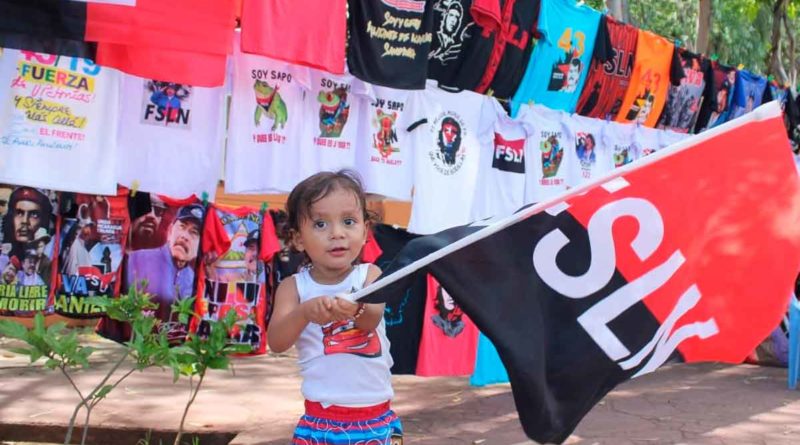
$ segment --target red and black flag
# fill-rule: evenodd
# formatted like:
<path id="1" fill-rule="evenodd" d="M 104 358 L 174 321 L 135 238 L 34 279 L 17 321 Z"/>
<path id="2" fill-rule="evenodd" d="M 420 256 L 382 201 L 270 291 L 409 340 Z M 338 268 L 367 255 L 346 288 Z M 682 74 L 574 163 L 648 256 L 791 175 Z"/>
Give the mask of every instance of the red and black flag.
<path id="1" fill-rule="evenodd" d="M 137 76 L 193 85 L 210 87 L 222 85 L 224 81 L 227 55 L 231 53 L 236 5 L 234 0 L 0 0 L 0 46 L 51 54 L 90 58 L 102 65 L 112 67 Z"/>
<path id="2" fill-rule="evenodd" d="M 378 282 L 351 296 L 362 301 L 386 302 L 398 297 L 394 290 L 418 271 L 431 272 L 496 347 L 508 371 L 520 420 L 527 435 L 538 442 L 563 442 L 586 413 L 618 383 L 651 372 L 667 362 L 714 361 L 740 363 L 779 322 L 786 309 L 800 265 L 800 186 L 777 104 L 772 102 L 741 118 L 683 142 L 549 202 L 522 209 L 510 218 L 459 227 L 409 242 Z"/>

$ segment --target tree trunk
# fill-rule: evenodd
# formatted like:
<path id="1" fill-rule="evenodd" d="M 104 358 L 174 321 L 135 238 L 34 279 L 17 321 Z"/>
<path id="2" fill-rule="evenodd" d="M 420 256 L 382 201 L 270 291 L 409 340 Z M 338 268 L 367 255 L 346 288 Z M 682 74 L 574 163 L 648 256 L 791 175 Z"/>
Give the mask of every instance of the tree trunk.
<path id="1" fill-rule="evenodd" d="M 787 14 L 783 14 L 783 23 L 788 41 L 788 46 L 790 69 L 789 77 L 788 81 L 791 85 L 792 91 L 795 91 L 797 87 L 798 63 L 800 62 L 796 53 L 796 43 L 794 34 Z"/>
<path id="2" fill-rule="evenodd" d="M 628 2 L 624 0 L 606 0 L 606 8 L 608 8 L 608 14 L 616 19 L 624 22 L 628 22 Z"/>
<path id="3" fill-rule="evenodd" d="M 781 31 L 786 13 L 787 0 L 776 0 L 772 9 L 772 31 L 767 62 L 768 73 L 772 74 L 779 83 L 783 83 L 788 80 L 788 76 L 785 71 L 782 61 L 781 38 L 782 34 Z"/>
<path id="4" fill-rule="evenodd" d="M 699 0 L 698 7 L 698 17 L 696 29 L 696 35 L 695 50 L 699 53 L 707 54 L 709 49 L 709 42 L 712 20 L 712 13 L 713 9 L 712 0 Z"/>

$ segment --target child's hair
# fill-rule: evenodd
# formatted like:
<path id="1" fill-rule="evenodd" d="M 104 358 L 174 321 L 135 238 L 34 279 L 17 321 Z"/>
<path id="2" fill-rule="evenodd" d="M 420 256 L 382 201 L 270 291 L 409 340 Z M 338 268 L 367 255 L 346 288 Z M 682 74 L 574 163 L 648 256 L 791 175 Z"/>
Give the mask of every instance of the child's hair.
<path id="1" fill-rule="evenodd" d="M 286 205 L 286 211 L 288 215 L 288 219 L 280 235 L 287 245 L 292 245 L 292 237 L 294 233 L 299 232 L 300 226 L 304 219 L 309 217 L 312 205 L 327 196 L 335 190 L 341 189 L 353 193 L 358 201 L 363 214 L 364 222 L 368 224 L 374 220 L 372 213 L 367 210 L 366 203 L 366 196 L 359 176 L 355 171 L 345 169 L 335 172 L 324 171 L 313 175 L 296 185 L 289 195 Z"/>

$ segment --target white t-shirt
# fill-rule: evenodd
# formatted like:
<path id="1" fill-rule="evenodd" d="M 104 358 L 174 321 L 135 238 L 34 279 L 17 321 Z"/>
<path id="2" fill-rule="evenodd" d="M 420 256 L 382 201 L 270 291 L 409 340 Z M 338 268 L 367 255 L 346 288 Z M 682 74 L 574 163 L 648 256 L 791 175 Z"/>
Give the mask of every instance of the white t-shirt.
<path id="1" fill-rule="evenodd" d="M 414 168 L 415 172 L 414 194 L 408 232 L 421 234 L 431 234 L 452 227 L 469 223 L 477 179 L 479 161 L 482 150 L 493 151 L 493 129 L 496 116 L 495 99 L 468 91 L 453 93 L 438 89 L 429 81 L 426 90 L 411 93 L 408 98 L 412 103 L 412 123 L 424 118 L 426 123 L 418 125 L 410 132 L 415 158 Z"/>
<path id="2" fill-rule="evenodd" d="M 575 136 L 565 124 L 569 114 L 559 110 L 554 110 L 538 105 L 529 106 L 523 105 L 520 109 L 517 119 L 525 124 L 529 135 L 528 143 L 531 148 L 532 155 L 526 158 L 526 172 L 525 203 L 532 203 L 540 202 L 563 193 L 568 187 L 568 180 L 570 173 L 578 159 L 575 153 Z"/>
<path id="3" fill-rule="evenodd" d="M 300 149 L 305 123 L 314 115 L 304 115 L 304 94 L 310 87 L 310 72 L 307 68 L 253 54 L 242 54 L 236 39 L 233 61 L 233 83 L 225 174 L 225 187 L 227 192 L 242 193 L 288 192 L 303 178 L 299 170 L 300 160 Z"/>
<path id="4" fill-rule="evenodd" d="M 296 343 L 302 380 L 301 391 L 306 400 L 318 402 L 324 405 L 353 406 L 368 406 L 380 404 L 393 398 L 390 367 L 394 364 L 390 352 L 390 344 L 385 332 L 385 324 L 382 319 L 374 331 L 365 331 L 355 328 L 353 321 L 335 322 L 322 326 L 310 322 L 303 330 Z M 294 275 L 296 282 L 300 303 L 324 295 L 333 296 L 343 293 L 350 293 L 363 287 L 370 264 L 360 264 L 341 283 L 330 285 L 320 284 L 313 280 L 307 268 Z"/>
<path id="5" fill-rule="evenodd" d="M 413 150 L 405 130 L 410 123 L 407 119 L 409 115 L 407 101 L 409 90 L 399 90 L 373 85 L 375 99 L 369 102 L 366 111 L 361 114 L 361 120 L 358 124 L 359 134 L 356 149 L 356 165 L 364 183 L 365 191 L 400 200 L 410 201 L 413 182 Z"/>
<path id="6" fill-rule="evenodd" d="M 494 139 L 493 150 L 481 149 L 477 183 L 471 219 L 478 220 L 496 216 L 501 217 L 507 216 L 513 213 L 525 204 L 525 159 L 529 156 L 538 154 L 529 149 L 527 142 L 527 133 L 524 125 L 517 120 L 511 119 L 498 103 L 496 112 L 497 116 L 494 127 Z"/>
<path id="7" fill-rule="evenodd" d="M 565 125 L 574 136 L 574 151 L 576 158 L 576 162 L 572 163 L 572 167 L 568 185 L 574 187 L 598 178 L 612 170 L 613 165 L 611 148 L 608 143 L 605 132 L 606 124 L 605 120 L 589 118 L 578 115 L 573 115 L 565 118 Z"/>
<path id="8" fill-rule="evenodd" d="M 639 158 L 639 155 L 636 144 L 634 142 L 634 135 L 636 128 L 636 124 L 622 124 L 615 122 L 608 122 L 605 131 L 607 142 L 611 148 L 613 159 L 613 166 L 617 168 L 630 163 Z"/>
<path id="9" fill-rule="evenodd" d="M 653 153 L 661 148 L 660 142 L 661 138 L 661 133 L 664 133 L 664 130 L 658 130 L 643 126 L 637 126 L 634 132 L 634 142 L 636 147 L 636 151 L 640 157 L 643 157 Z"/>
<path id="10" fill-rule="evenodd" d="M 87 59 L 59 56 L 5 48 L 0 59 L 0 122 L 0 182 L 66 191 L 111 195 L 116 194 L 117 182 L 115 169 L 117 152 L 112 149 L 116 142 L 119 101 L 119 72 L 113 69 L 102 67 Z"/>
<path id="11" fill-rule="evenodd" d="M 660 133 L 660 147 L 665 148 L 671 145 L 681 141 L 691 136 L 688 134 L 675 132 L 670 130 L 665 130 Z"/>
<path id="12" fill-rule="evenodd" d="M 359 140 L 359 123 L 362 119 L 361 113 L 367 113 L 370 101 L 374 99 L 374 92 L 372 86 L 350 75 L 336 75 L 317 70 L 310 69 L 310 88 L 305 97 L 303 110 L 304 127 L 303 136 L 298 147 L 300 154 L 299 167 L 301 180 L 320 171 L 334 171 L 344 168 L 356 168 L 355 156 L 356 148 L 359 143 L 368 144 L 369 140 Z"/>
<path id="13" fill-rule="evenodd" d="M 172 196 L 200 195 L 205 191 L 212 200 L 216 191 L 223 148 L 224 128 L 224 87 L 209 88 L 192 86 L 141 78 L 129 75 L 123 75 L 120 124 L 117 142 L 120 162 L 117 169 L 118 182 L 130 188 L 135 181 L 139 182 L 139 190 Z"/>

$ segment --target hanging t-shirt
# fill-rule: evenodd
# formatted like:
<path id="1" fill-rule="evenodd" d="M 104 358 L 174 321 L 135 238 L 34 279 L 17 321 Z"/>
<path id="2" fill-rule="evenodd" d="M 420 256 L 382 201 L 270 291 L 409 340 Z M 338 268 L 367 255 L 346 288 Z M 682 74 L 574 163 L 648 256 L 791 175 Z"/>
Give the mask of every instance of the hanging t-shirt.
<path id="1" fill-rule="evenodd" d="M 183 196 L 205 192 L 213 199 L 217 187 L 222 156 L 225 118 L 224 87 L 206 88 L 123 75 L 120 123 L 116 144 L 119 154 L 117 177 L 120 184 L 132 188 L 138 182 L 138 190 L 175 196 Z"/>
<path id="2" fill-rule="evenodd" d="M 355 166 L 355 152 L 358 144 L 370 144 L 369 140 L 359 140 L 359 121 L 363 119 L 362 114 L 368 111 L 369 101 L 374 99 L 374 91 L 371 85 L 349 75 L 337 76 L 312 69 L 311 74 L 310 90 L 306 94 L 303 110 L 305 123 L 303 127 L 303 136 L 299 145 L 294 148 L 300 152 L 299 164 L 295 167 L 301 180 L 321 171 L 334 171 Z"/>
<path id="3" fill-rule="evenodd" d="M 528 136 L 527 143 L 530 147 L 531 156 L 526 156 L 526 172 L 525 203 L 536 203 L 553 197 L 567 190 L 571 171 L 577 161 L 577 157 L 573 148 L 575 144 L 575 135 L 565 124 L 568 114 L 559 110 L 554 110 L 538 105 L 532 106 L 523 106 L 517 119 L 525 124 Z"/>
<path id="4" fill-rule="evenodd" d="M 685 133 L 680 133 L 668 130 L 659 132 L 659 145 L 661 149 L 668 147 L 691 136 Z"/>
<path id="5" fill-rule="evenodd" d="M 243 2 L 241 21 L 242 48 L 244 52 L 258 54 L 293 63 L 320 69 L 333 73 L 340 74 L 344 72 L 346 33 L 347 0 L 247 0 Z"/>
<path id="6" fill-rule="evenodd" d="M 703 94 L 705 90 L 705 75 L 708 71 L 708 60 L 702 56 L 690 52 L 684 49 L 679 49 L 679 55 L 684 77 L 678 86 L 670 85 L 666 104 L 658 124 L 658 128 L 665 129 L 670 129 L 674 131 L 688 133 L 693 127 L 701 109 Z"/>
<path id="7" fill-rule="evenodd" d="M 416 374 L 420 376 L 464 376 L 472 374 L 474 369 L 478 338 L 478 330 L 474 324 L 447 292 L 430 274 L 428 277 L 425 313 Z"/>
<path id="8" fill-rule="evenodd" d="M 613 169 L 612 157 L 611 153 L 612 147 L 608 144 L 604 130 L 608 122 L 604 120 L 589 118 L 577 115 L 573 115 L 565 118 L 564 123 L 568 132 L 574 135 L 574 153 L 577 161 L 570 164 L 571 171 L 568 177 L 568 186 L 574 187 L 598 178 L 605 174 Z"/>
<path id="9" fill-rule="evenodd" d="M 650 127 L 655 127 L 665 104 L 670 83 L 677 86 L 684 75 L 674 49 L 674 43 L 649 31 L 639 30 L 636 49 L 635 62 L 630 84 L 624 98 L 620 112 L 616 117 L 616 121 L 623 123 L 634 122 Z"/>
<path id="10" fill-rule="evenodd" d="M 706 81 L 706 86 L 703 103 L 695 128 L 695 134 L 727 121 L 728 115 L 733 97 L 733 91 L 736 80 L 736 68 L 722 65 L 713 60 L 705 77 Z"/>
<path id="11" fill-rule="evenodd" d="M 268 266 L 275 253 L 281 249 L 274 231 L 274 226 L 270 214 L 246 207 L 227 209 L 211 205 L 206 219 L 203 234 L 203 261 L 199 271 L 197 295 L 195 310 L 200 318 L 192 318 L 191 331 L 204 338 L 211 334 L 209 321 L 223 319 L 229 311 L 235 311 L 240 321 L 230 334 L 230 343 L 247 345 L 252 348 L 251 354 L 264 354 L 267 348 L 266 319 L 274 295 L 267 294 L 271 272 Z"/>
<path id="12" fill-rule="evenodd" d="M 538 156 L 538 150 L 534 151 L 527 144 L 527 132 L 524 124 L 516 120 L 511 119 L 502 108 L 498 107 L 494 131 L 494 150 L 481 150 L 477 185 L 473 204 L 471 220 L 479 220 L 496 216 L 500 217 L 510 215 L 520 208 L 525 204 L 525 184 L 526 178 L 525 169 L 526 165 L 525 160 L 528 156 Z"/>
<path id="13" fill-rule="evenodd" d="M 434 20 L 433 31 L 433 39 L 428 57 L 428 78 L 437 80 L 440 87 L 455 90 L 475 90 L 483 75 L 482 69 L 486 66 L 492 53 L 496 34 L 482 29 L 474 20 L 471 13 L 472 0 L 434 0 L 433 5 Z"/>
<path id="14" fill-rule="evenodd" d="M 399 301 L 387 302 L 384 311 L 384 318 L 387 336 L 390 342 L 390 350 L 394 363 L 391 369 L 393 374 L 414 374 L 416 370 L 421 338 L 427 291 L 427 274 L 417 274 L 411 281 Z M 417 237 L 403 229 L 383 224 L 379 224 L 374 227 L 374 236 L 382 251 L 382 255 L 374 263 L 383 270 L 386 270 L 400 250 L 410 241 Z"/>
<path id="15" fill-rule="evenodd" d="M 739 70 L 736 81 L 732 103 L 731 114 L 729 119 L 733 119 L 743 115 L 751 111 L 760 105 L 767 85 L 767 79 L 752 73 L 746 70 Z"/>
<path id="16" fill-rule="evenodd" d="M 472 6 L 472 12 L 476 21 L 482 29 L 481 36 L 485 35 L 488 31 L 494 29 L 494 45 L 487 65 L 476 91 L 482 93 L 492 90 L 495 97 L 508 99 L 515 93 L 522 79 L 530 59 L 534 44 L 534 35 L 537 35 L 536 24 L 540 9 L 541 0 L 505 0 L 501 2 L 494 0 L 475 0 Z M 487 7 L 491 12 L 486 12 Z"/>
<path id="17" fill-rule="evenodd" d="M 195 273 L 205 212 L 205 208 L 195 196 L 183 199 L 174 199 L 164 196 L 139 192 L 129 203 L 131 218 L 128 247 L 123 274 L 122 292 L 126 293 L 134 286 L 143 292 L 147 292 L 158 306 L 149 313 L 166 325 L 168 339 L 173 343 L 182 343 L 188 331 L 188 326 L 178 320 L 178 316 L 171 313 L 171 304 L 195 295 Z M 131 335 L 130 326 L 104 316 L 98 327 L 98 332 L 105 337 L 118 341 L 128 341 Z"/>
<path id="18" fill-rule="evenodd" d="M 115 168 L 117 161 L 115 149 L 118 119 L 119 73 L 112 69 L 102 67 L 87 59 L 7 49 L 0 59 L 0 158 L 0 182 L 56 189 L 66 191 L 114 195 L 117 189 Z"/>
<path id="19" fill-rule="evenodd" d="M 635 133 L 638 126 L 631 124 L 622 124 L 615 122 L 609 122 L 605 129 L 606 141 L 611 148 L 613 167 L 618 168 L 628 164 L 639 158 L 638 146 L 635 142 Z"/>
<path id="20" fill-rule="evenodd" d="M 431 48 L 433 24 L 433 0 L 349 0 L 348 21 L 349 36 L 347 61 L 349 70 L 354 76 L 373 84 L 404 89 L 424 89 L 427 72 L 428 54 Z"/>
<path id="21" fill-rule="evenodd" d="M 605 62 L 595 59 L 592 63 L 585 86 L 581 94 L 577 107 L 577 112 L 585 116 L 603 119 L 616 117 L 622 105 L 622 100 L 628 88 L 634 65 L 634 59 L 638 37 L 638 29 L 630 25 L 615 20 L 609 16 L 604 16 L 611 44 L 611 58 Z"/>
<path id="22" fill-rule="evenodd" d="M 69 203 L 68 209 L 62 212 L 59 222 L 59 270 L 56 276 L 55 312 L 59 314 L 75 318 L 99 317 L 104 313 L 103 308 L 86 302 L 86 298 L 95 296 L 118 297 L 121 284 L 120 276 L 122 259 L 125 252 L 130 222 L 127 191 L 123 190 L 115 196 L 61 194 L 62 210 Z"/>
<path id="23" fill-rule="evenodd" d="M 410 133 L 411 144 L 415 152 L 414 196 L 408 230 L 413 233 L 429 234 L 470 222 L 470 213 L 476 185 L 481 150 L 492 150 L 494 121 L 496 117 L 496 100 L 473 92 L 448 93 L 429 84 L 429 88 L 423 92 L 416 92 L 410 97 L 412 112 L 410 122 L 424 121 L 424 124 L 416 125 Z"/>
<path id="24" fill-rule="evenodd" d="M 512 101 L 512 112 L 515 116 L 520 105 L 532 100 L 550 108 L 574 112 L 586 78 L 588 69 L 593 57 L 605 61 L 609 55 L 610 44 L 605 24 L 601 27 L 601 13 L 585 5 L 578 6 L 571 0 L 551 0 L 542 2 L 537 27 L 542 36 L 536 44 L 524 77 Z"/>
<path id="25" fill-rule="evenodd" d="M 396 199 L 410 201 L 413 182 L 413 150 L 408 139 L 408 133 L 402 130 L 409 126 L 407 106 L 408 91 L 374 86 L 374 100 L 371 100 L 365 112 L 361 114 L 362 122 L 358 123 L 360 143 L 356 146 L 356 167 L 361 175 L 365 191 Z"/>
<path id="26" fill-rule="evenodd" d="M 0 316 L 17 316 L 32 317 L 37 313 L 53 313 L 53 301 L 51 295 L 51 285 L 57 272 L 57 240 L 56 210 L 59 206 L 56 192 L 29 187 L 0 184 L 0 199 L 6 200 L 6 204 L 0 207 Z"/>
<path id="27" fill-rule="evenodd" d="M 509 378 L 507 372 L 493 343 L 484 335 L 481 332 L 479 336 L 474 372 L 470 377 L 470 385 L 475 386 L 484 386 L 492 384 L 505 383 L 509 383 Z"/>
<path id="28" fill-rule="evenodd" d="M 641 157 L 649 155 L 663 148 L 661 135 L 668 132 L 667 131 L 654 129 L 638 125 L 634 131 L 634 138 L 635 152 Z M 682 134 L 670 130 L 669 133 L 676 134 Z"/>
<path id="29" fill-rule="evenodd" d="M 235 43 L 233 62 L 233 87 L 225 166 L 225 192 L 245 193 L 289 192 L 301 179 L 298 169 L 300 163 L 299 148 L 304 129 L 304 122 L 309 115 L 304 116 L 304 94 L 310 87 L 310 72 L 308 68 L 260 56 L 242 53 Z"/>

